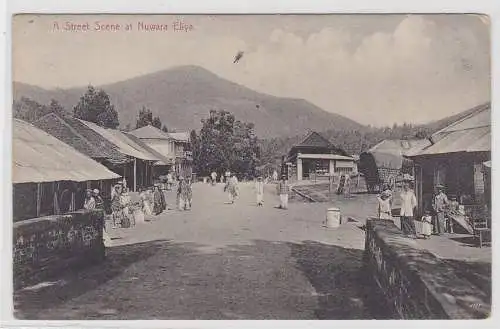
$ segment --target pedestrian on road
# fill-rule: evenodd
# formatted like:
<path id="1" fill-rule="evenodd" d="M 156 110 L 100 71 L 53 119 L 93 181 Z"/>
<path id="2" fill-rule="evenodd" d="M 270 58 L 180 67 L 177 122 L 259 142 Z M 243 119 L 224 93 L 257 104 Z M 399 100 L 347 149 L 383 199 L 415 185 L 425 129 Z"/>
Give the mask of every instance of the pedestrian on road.
<path id="1" fill-rule="evenodd" d="M 282 175 L 281 177 L 281 181 L 278 183 L 277 188 L 278 193 L 280 197 L 280 204 L 278 208 L 281 209 L 287 209 L 288 207 L 288 199 L 290 188 L 287 181 L 287 177 L 286 175 Z"/>
<path id="2" fill-rule="evenodd" d="M 139 195 L 141 206 L 142 210 L 145 215 L 152 215 L 153 211 L 149 200 L 148 193 L 146 188 L 142 188 Z"/>
<path id="3" fill-rule="evenodd" d="M 123 224 L 124 219 L 123 208 L 121 200 L 121 197 L 123 185 L 119 183 L 117 184 L 116 184 L 113 190 L 111 203 L 112 217 L 112 228 L 118 228 L 118 226 Z"/>
<path id="4" fill-rule="evenodd" d="M 172 187 L 173 183 L 173 179 L 172 174 L 173 173 L 169 172 L 167 174 L 167 190 L 170 191 Z"/>
<path id="5" fill-rule="evenodd" d="M 278 174 L 276 170 L 274 170 L 272 174 L 272 178 L 273 182 L 277 182 L 278 180 Z"/>
<path id="6" fill-rule="evenodd" d="M 92 194 L 92 190 L 88 189 L 87 191 L 86 189 L 86 196 L 83 207 L 84 209 L 91 210 L 95 209 L 96 203 L 94 198 Z"/>
<path id="7" fill-rule="evenodd" d="M 153 211 L 154 215 L 158 215 L 161 214 L 166 207 L 164 196 L 162 191 L 160 190 L 158 185 L 154 185 L 153 200 Z"/>
<path id="8" fill-rule="evenodd" d="M 233 204 L 239 193 L 238 181 L 237 177 L 233 174 L 233 176 L 227 177 L 226 182 L 225 188 L 224 189 L 228 194 L 229 203 Z"/>
<path id="9" fill-rule="evenodd" d="M 177 201 L 178 209 L 180 210 L 184 210 L 186 209 L 187 199 L 187 194 L 188 196 L 187 190 L 187 186 L 183 176 L 180 176 L 177 190 Z"/>
<path id="10" fill-rule="evenodd" d="M 135 226 L 135 219 L 131 211 L 131 204 L 132 206 L 131 198 L 128 191 L 129 191 L 128 188 L 124 187 L 121 196 L 120 200 L 122 204 L 123 208 L 122 209 L 127 223 L 128 224 L 123 226 L 126 227 L 130 227 L 130 225 Z"/>
<path id="11" fill-rule="evenodd" d="M 381 195 L 377 197 L 378 203 L 378 219 L 385 220 L 392 220 L 392 197 L 389 191 L 388 190 L 384 190 L 381 194 Z"/>
<path id="12" fill-rule="evenodd" d="M 212 185 L 215 186 L 217 182 L 217 174 L 214 170 L 211 174 L 211 177 Z"/>
<path id="13" fill-rule="evenodd" d="M 444 186 L 439 184 L 436 187 L 436 194 L 433 200 L 433 208 L 436 215 L 434 223 L 434 230 L 437 235 L 440 235 L 446 232 L 445 228 L 446 214 L 447 208 L 449 204 L 448 198 L 444 192 Z"/>
<path id="14" fill-rule="evenodd" d="M 188 179 L 185 179 L 185 185 L 182 192 L 180 193 L 183 193 L 185 202 L 185 206 L 184 209 L 187 210 L 191 210 L 192 204 L 192 183 L 190 178 L 186 178 Z"/>
<path id="15" fill-rule="evenodd" d="M 400 195 L 401 205 L 401 209 L 400 213 L 401 219 L 401 227 L 404 234 L 411 238 L 416 238 L 416 232 L 414 220 L 414 210 L 417 205 L 417 202 L 415 194 L 410 188 L 410 181 L 403 181 L 403 190 Z"/>
<path id="16" fill-rule="evenodd" d="M 263 206 L 264 198 L 264 184 L 263 180 L 261 176 L 259 176 L 255 184 L 256 193 L 257 205 L 259 206 Z"/>

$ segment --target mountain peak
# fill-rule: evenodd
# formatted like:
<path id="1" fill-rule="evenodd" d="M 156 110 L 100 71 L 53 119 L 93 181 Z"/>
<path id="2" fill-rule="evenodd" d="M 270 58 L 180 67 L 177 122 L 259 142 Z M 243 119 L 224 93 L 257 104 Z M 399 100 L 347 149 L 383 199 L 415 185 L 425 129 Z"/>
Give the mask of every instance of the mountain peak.
<path id="1" fill-rule="evenodd" d="M 158 115 L 165 126 L 187 131 L 201 127 L 201 120 L 207 117 L 210 110 L 225 110 L 233 113 L 238 120 L 254 123 L 257 135 L 262 138 L 297 135 L 305 133 L 310 126 L 319 131 L 331 129 L 360 129 L 361 125 L 345 117 L 325 111 L 302 99 L 281 98 L 256 92 L 246 87 L 220 77 L 205 68 L 194 65 L 183 65 L 98 87 L 105 90 L 109 95 L 118 112 L 121 126 L 134 125 L 140 109 L 145 106 L 151 109 L 154 115 Z M 15 85 L 14 90 L 14 100 L 25 96 L 47 105 L 52 98 L 58 100 L 66 109 L 71 110 L 85 91 L 85 87 L 50 91 L 25 85 Z"/>

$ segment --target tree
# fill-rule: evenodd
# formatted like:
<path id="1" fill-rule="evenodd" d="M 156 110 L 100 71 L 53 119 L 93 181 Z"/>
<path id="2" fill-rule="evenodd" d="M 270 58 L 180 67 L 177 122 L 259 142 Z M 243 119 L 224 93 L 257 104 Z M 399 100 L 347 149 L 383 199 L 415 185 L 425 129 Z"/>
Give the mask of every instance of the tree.
<path id="1" fill-rule="evenodd" d="M 139 116 L 136 122 L 136 129 L 139 128 L 146 126 L 151 125 L 159 129 L 163 128 L 162 127 L 161 119 L 157 116 L 153 118 L 153 116 L 152 111 L 148 108 L 144 106 L 143 106 L 141 110 L 139 112 Z"/>
<path id="2" fill-rule="evenodd" d="M 111 102 L 108 94 L 103 90 L 96 90 L 93 86 L 89 86 L 85 94 L 81 96 L 79 102 L 74 108 L 74 117 L 80 119 L 98 124 L 99 125 L 108 128 L 116 129 L 119 125 L 118 114 Z"/>
<path id="3" fill-rule="evenodd" d="M 191 131 L 191 141 L 193 149 L 193 159 L 196 170 L 200 175 L 209 174 L 213 169 L 221 173 L 226 170 L 246 175 L 254 175 L 256 166 L 258 165 L 260 154 L 256 136 L 255 136 L 253 124 L 241 122 L 236 120 L 233 114 L 226 111 L 219 111 L 211 110 L 208 119 L 203 119 L 201 129 L 198 136 L 195 131 Z"/>
<path id="4" fill-rule="evenodd" d="M 49 105 L 44 105 L 37 102 L 31 99 L 26 97 L 22 97 L 19 101 L 14 101 L 13 106 L 13 115 L 15 118 L 23 120 L 29 122 L 33 122 L 37 120 L 41 117 L 47 114 L 54 112 L 60 114 L 64 114 L 66 111 L 57 101 L 52 99 Z"/>
<path id="5" fill-rule="evenodd" d="M 152 122 L 152 126 L 157 127 L 155 128 L 161 129 L 162 125 L 160 118 L 158 116 L 154 118 Z"/>

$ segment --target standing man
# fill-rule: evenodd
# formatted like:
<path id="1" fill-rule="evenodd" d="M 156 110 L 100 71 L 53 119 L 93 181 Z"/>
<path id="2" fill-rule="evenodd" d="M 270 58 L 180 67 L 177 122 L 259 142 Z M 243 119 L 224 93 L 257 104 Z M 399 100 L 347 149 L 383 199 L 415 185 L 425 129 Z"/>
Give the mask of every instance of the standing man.
<path id="1" fill-rule="evenodd" d="M 344 185 L 344 197 L 346 198 L 350 198 L 351 186 L 351 181 L 350 174 L 346 173 L 345 175 L 344 173 L 345 178 Z"/>
<path id="2" fill-rule="evenodd" d="M 434 230 L 437 235 L 441 235 L 441 234 L 446 232 L 445 227 L 445 218 L 447 207 L 449 203 L 448 199 L 444 191 L 444 186 L 439 184 L 436 187 L 436 194 L 433 200 L 433 208 L 436 214 L 434 225 Z"/>
<path id="3" fill-rule="evenodd" d="M 409 181 L 403 181 L 403 190 L 400 195 L 401 205 L 401 210 L 400 214 L 401 218 L 401 227 L 404 233 L 410 238 L 416 238 L 416 230 L 414 220 L 414 210 L 417 205 L 417 202 L 415 194 L 410 188 Z"/>
<path id="4" fill-rule="evenodd" d="M 213 187 L 217 182 L 217 174 L 214 170 L 211 174 L 211 179 Z"/>
<path id="5" fill-rule="evenodd" d="M 281 177 L 281 181 L 278 183 L 277 187 L 278 193 L 280 197 L 280 204 L 278 208 L 281 209 L 287 209 L 288 207 L 288 197 L 290 189 L 288 184 L 286 175 L 282 175 Z"/>
<path id="6" fill-rule="evenodd" d="M 264 184 L 263 180 L 261 176 L 259 176 L 255 184 L 256 193 L 257 203 L 258 206 L 263 206 L 264 199 Z"/>

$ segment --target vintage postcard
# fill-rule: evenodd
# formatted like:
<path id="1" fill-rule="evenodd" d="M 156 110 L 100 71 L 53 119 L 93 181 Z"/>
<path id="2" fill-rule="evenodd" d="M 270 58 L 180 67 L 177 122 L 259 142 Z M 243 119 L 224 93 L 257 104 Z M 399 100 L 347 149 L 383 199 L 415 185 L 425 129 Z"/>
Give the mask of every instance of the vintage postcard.
<path id="1" fill-rule="evenodd" d="M 491 207 L 491 94 L 490 21 L 488 16 L 471 14 L 189 15 L 50 15 L 18 14 L 12 18 L 12 174 L 14 315 L 17 319 L 48 320 L 246 320 L 482 319 L 490 317 L 492 292 Z"/>

